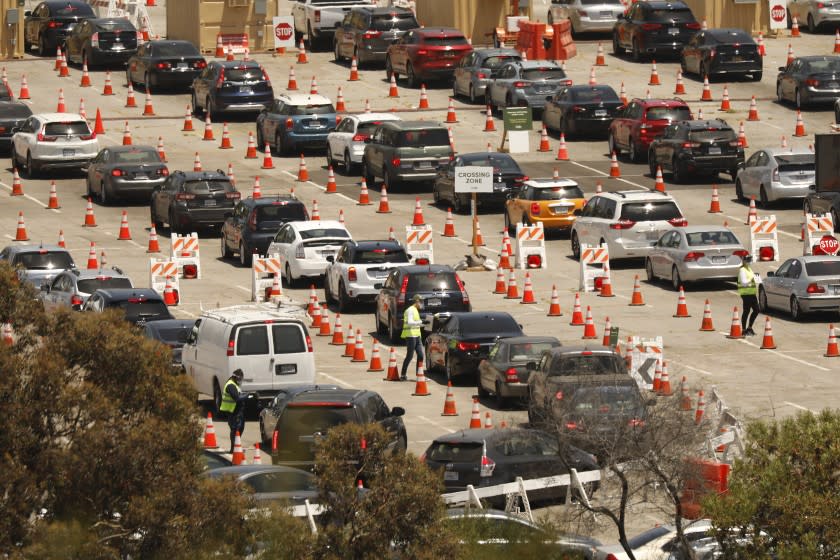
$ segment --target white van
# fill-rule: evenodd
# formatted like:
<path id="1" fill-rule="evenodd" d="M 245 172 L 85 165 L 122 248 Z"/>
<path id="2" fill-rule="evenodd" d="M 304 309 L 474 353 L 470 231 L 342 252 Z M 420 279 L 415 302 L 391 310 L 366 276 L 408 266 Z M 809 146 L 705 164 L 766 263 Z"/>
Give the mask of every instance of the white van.
<path id="1" fill-rule="evenodd" d="M 240 388 L 244 391 L 256 393 L 262 405 L 270 401 L 281 387 L 314 383 L 315 373 L 314 355 L 311 340 L 304 322 L 305 312 L 297 308 L 279 308 L 254 304 L 207 310 L 197 320 L 182 350 L 182 361 L 185 372 L 192 378 L 199 393 L 213 396 L 217 412 L 221 402 L 221 392 L 231 373 L 239 367 L 245 376 Z"/>

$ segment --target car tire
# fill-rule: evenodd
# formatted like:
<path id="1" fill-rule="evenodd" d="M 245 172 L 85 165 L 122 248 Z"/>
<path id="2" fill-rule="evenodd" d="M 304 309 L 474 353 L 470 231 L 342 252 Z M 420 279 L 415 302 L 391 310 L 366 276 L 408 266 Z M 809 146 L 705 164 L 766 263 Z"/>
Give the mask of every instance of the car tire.
<path id="1" fill-rule="evenodd" d="M 350 153 L 347 148 L 344 153 L 343 160 L 344 169 L 346 175 L 351 175 L 354 169 L 354 164 L 351 157 Z"/>
<path id="2" fill-rule="evenodd" d="M 504 409 L 508 403 L 508 399 L 502 395 L 501 384 L 497 381 L 495 385 L 495 401 L 496 407 L 500 410 Z"/>
<path id="3" fill-rule="evenodd" d="M 834 113 L 835 115 L 835 124 L 840 124 L 840 107 L 839 107 L 835 105 Z"/>
<path id="4" fill-rule="evenodd" d="M 453 195 L 452 202 L 452 208 L 454 213 L 459 214 L 463 214 L 467 210 L 461 200 L 457 193 Z"/>
<path id="5" fill-rule="evenodd" d="M 400 339 L 399 333 L 397 332 L 396 317 L 389 317 L 388 332 L 388 336 L 391 343 L 394 344 L 398 343 Z"/>
<path id="6" fill-rule="evenodd" d="M 39 170 L 39 165 L 36 160 L 32 159 L 31 152 L 27 152 L 26 163 L 27 174 L 29 178 L 33 178 L 37 177 Z"/>
<path id="7" fill-rule="evenodd" d="M 457 89 L 457 80 L 453 79 L 455 78 L 453 76 L 452 89 L 452 96 L 451 96 L 453 100 L 458 99 L 460 94 L 459 93 Z"/>
<path id="8" fill-rule="evenodd" d="M 798 87 L 795 91 L 794 98 L 795 107 L 800 110 L 803 106 L 802 98 L 801 96 L 801 92 L 799 88 Z"/>
<path id="9" fill-rule="evenodd" d="M 515 226 L 511 223 L 509 213 L 507 207 L 504 211 L 504 231 L 507 231 L 509 235 L 515 235 Z"/>
<path id="10" fill-rule="evenodd" d="M 698 71 L 699 69 L 699 76 L 701 80 L 705 80 L 707 77 L 711 83 L 712 77 L 709 70 L 708 66 L 704 63 L 699 66 Z"/>
<path id="11" fill-rule="evenodd" d="M 384 335 L 387 333 L 387 329 L 382 324 L 379 318 L 378 308 L 374 313 L 376 331 L 378 335 Z"/>
<path id="12" fill-rule="evenodd" d="M 160 220 L 155 211 L 154 206 L 155 208 L 155 202 L 153 198 L 150 207 L 150 221 L 154 226 L 156 230 L 163 228 L 163 224 Z"/>
<path id="13" fill-rule="evenodd" d="M 476 392 L 479 398 L 485 398 L 489 396 L 489 392 L 485 389 L 482 383 L 479 375 L 477 380 L 476 387 Z M 447 366 L 446 372 L 449 371 Z M 447 364 L 448 366 L 448 359 Z"/>
<path id="14" fill-rule="evenodd" d="M 766 292 L 763 288 L 763 286 L 759 286 L 758 291 L 758 304 L 760 312 L 766 314 L 768 311 L 767 299 Z"/>
<path id="15" fill-rule="evenodd" d="M 803 314 L 801 307 L 798 300 L 796 296 L 791 296 L 790 301 L 790 312 L 792 320 L 798 321 L 802 318 Z"/>
<path id="16" fill-rule="evenodd" d="M 208 96 L 205 101 L 205 113 L 212 123 L 214 118 L 216 116 L 217 110 L 214 103 L 212 99 Z"/>
<path id="17" fill-rule="evenodd" d="M 239 248 L 239 259 L 241 267 L 250 267 L 252 263 L 253 256 L 252 252 L 244 241 L 241 241 Z"/>
<path id="18" fill-rule="evenodd" d="M 761 207 L 765 209 L 769 207 L 770 202 L 769 202 L 766 190 L 764 185 L 761 185 L 759 193 L 759 203 Z"/>
<path id="19" fill-rule="evenodd" d="M 222 398 L 222 392 L 220 387 L 218 381 L 214 380 L 213 385 L 213 408 L 217 418 L 221 418 L 221 412 L 220 410 Z"/>
<path id="20" fill-rule="evenodd" d="M 388 191 L 395 191 L 397 186 L 399 183 L 398 179 L 394 176 L 392 171 L 386 168 L 384 175 L 383 181 Z"/>
<path id="21" fill-rule="evenodd" d="M 671 275 L 671 284 L 674 291 L 679 291 L 682 286 L 683 288 L 683 282 L 681 278 L 678 270 L 676 266 L 673 265 Z"/>
<path id="22" fill-rule="evenodd" d="M 343 61 L 343 57 L 340 53 L 340 46 L 337 40 L 334 43 L 333 53 L 335 62 L 340 63 Z"/>
<path id="23" fill-rule="evenodd" d="M 371 188 L 375 186 L 375 181 L 376 177 L 373 173 L 367 160 L 363 160 L 363 176 L 367 184 L 368 188 Z"/>
<path id="24" fill-rule="evenodd" d="M 679 162 L 675 159 L 673 159 L 671 164 L 672 168 L 671 171 L 672 177 L 674 182 L 678 184 L 684 182 L 685 178 L 680 166 Z"/>
<path id="25" fill-rule="evenodd" d="M 284 145 L 282 138 L 278 132 L 275 137 L 274 144 L 275 144 L 274 148 L 276 155 L 283 155 L 290 151 L 287 146 Z"/>
<path id="26" fill-rule="evenodd" d="M 614 55 L 619 56 L 625 53 L 625 48 L 621 47 L 617 33 L 613 33 L 612 41 L 613 47 L 613 51 Z"/>
<path id="27" fill-rule="evenodd" d="M 779 104 L 784 104 L 785 100 L 783 94 L 781 84 L 781 82 L 777 82 L 776 90 L 776 94 L 777 100 Z"/>
<path id="28" fill-rule="evenodd" d="M 180 230 L 176 224 L 174 212 L 170 210 L 168 218 L 169 230 L 170 228 L 170 233 L 180 233 Z"/>
<path id="29" fill-rule="evenodd" d="M 56 51 L 50 51 L 47 44 L 46 38 L 42 35 L 39 39 L 39 55 L 42 57 L 54 55 Z"/>
<path id="30" fill-rule="evenodd" d="M 645 267 L 646 275 L 648 283 L 656 283 L 656 277 L 653 268 L 652 262 L 650 258 L 645 258 Z"/>
<path id="31" fill-rule="evenodd" d="M 265 139 L 262 131 L 262 127 L 258 121 L 255 125 L 256 147 L 257 151 L 263 151 L 264 153 L 265 147 Z"/>
<path id="32" fill-rule="evenodd" d="M 448 381 L 450 381 L 457 376 L 457 369 L 453 365 L 454 360 L 450 360 L 448 353 L 445 360 L 445 370 L 446 376 Z"/>
<path id="33" fill-rule="evenodd" d="M 440 194 L 438 189 L 437 188 L 437 183 L 435 182 L 432 187 L 432 192 L 433 202 L 436 206 L 440 204 L 441 200 Z"/>
<path id="34" fill-rule="evenodd" d="M 385 63 L 386 81 L 390 82 L 392 75 L 394 76 L 395 80 L 398 79 L 398 75 L 394 72 L 390 57 L 387 57 Z"/>
<path id="35" fill-rule="evenodd" d="M 474 89 L 473 85 L 471 84 L 469 88 L 469 92 L 468 96 L 471 104 L 476 104 L 478 100 L 477 100 Z"/>
<path id="36" fill-rule="evenodd" d="M 230 258 L 233 256 L 233 252 L 231 252 L 227 245 L 227 239 L 223 231 L 220 236 L 221 246 L 221 257 L 224 259 Z"/>
<path id="37" fill-rule="evenodd" d="M 640 154 L 635 142 L 631 138 L 629 143 L 628 152 L 628 156 L 630 161 L 634 163 L 640 162 L 642 158 L 642 154 Z"/>
<path id="38" fill-rule="evenodd" d="M 608 149 L 610 157 L 614 152 L 618 158 L 621 154 L 621 151 L 616 142 L 614 135 L 612 131 L 610 131 L 608 137 Z"/>
<path id="39" fill-rule="evenodd" d="M 740 201 L 744 201 L 745 199 L 743 191 L 742 182 L 738 179 L 735 184 L 735 195 L 737 200 Z"/>
<path id="40" fill-rule="evenodd" d="M 409 62 L 406 66 L 406 78 L 408 86 L 413 88 L 418 86 L 419 84 L 417 77 L 414 71 L 413 65 Z"/>
<path id="41" fill-rule="evenodd" d="M 151 92 L 151 76 L 147 71 L 144 75 L 144 90 L 147 94 Z"/>
<path id="42" fill-rule="evenodd" d="M 192 113 L 198 117 L 202 116 L 203 112 L 198 103 L 197 97 L 194 92 L 191 95 Z"/>
<path id="43" fill-rule="evenodd" d="M 638 44 L 638 39 L 634 38 L 632 42 L 632 59 L 636 62 L 641 62 L 643 57 Z"/>
<path id="44" fill-rule="evenodd" d="M 102 206 L 109 206 L 111 203 L 111 197 L 108 195 L 106 186 L 104 182 L 100 184 L 99 201 Z"/>
<path id="45" fill-rule="evenodd" d="M 809 33 L 814 34 L 817 32 L 817 27 L 816 25 L 812 14 L 808 14 L 807 19 L 807 29 Z"/>
<path id="46" fill-rule="evenodd" d="M 760 72 L 754 72 L 752 75 L 752 80 L 756 82 L 760 82 L 762 80 L 763 76 L 763 72 L 759 71 Z"/>
<path id="47" fill-rule="evenodd" d="M 571 234 L 571 239 L 570 241 L 573 258 L 580 260 L 580 252 L 581 252 L 579 239 L 577 234 L 574 230 Z"/>
<path id="48" fill-rule="evenodd" d="M 86 64 L 89 70 L 93 69 L 94 64 L 92 62 L 90 58 L 89 52 L 85 49 L 83 49 L 81 55 L 80 63 L 82 66 Z"/>
<path id="49" fill-rule="evenodd" d="M 658 163 L 655 158 L 652 149 L 648 153 L 648 161 L 649 171 L 652 178 L 656 178 Z"/>
<path id="50" fill-rule="evenodd" d="M 297 281 L 292 275 L 290 266 L 287 261 L 285 268 L 285 274 L 287 285 L 290 288 L 297 285 Z"/>
<path id="51" fill-rule="evenodd" d="M 126 68 L 126 86 L 130 85 L 129 84 L 133 87 L 134 83 L 132 77 L 131 78 L 131 73 L 129 68 Z"/>
<path id="52" fill-rule="evenodd" d="M 338 311 L 341 313 L 346 313 L 352 306 L 352 301 L 346 291 L 346 288 L 342 280 L 339 284 L 337 301 L 338 299 Z"/>
<path id="53" fill-rule="evenodd" d="M 834 227 L 834 231 L 836 232 L 840 231 L 840 216 L 835 208 L 831 207 L 830 213 L 832 217 Z"/>

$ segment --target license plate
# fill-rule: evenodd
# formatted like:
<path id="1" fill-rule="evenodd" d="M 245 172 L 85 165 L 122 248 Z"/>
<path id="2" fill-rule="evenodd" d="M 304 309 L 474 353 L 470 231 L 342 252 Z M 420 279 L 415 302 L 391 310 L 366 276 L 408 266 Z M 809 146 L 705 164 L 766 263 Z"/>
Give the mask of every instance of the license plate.
<path id="1" fill-rule="evenodd" d="M 275 366 L 275 373 L 278 375 L 291 375 L 297 373 L 297 368 L 296 364 L 279 364 Z"/>
<path id="2" fill-rule="evenodd" d="M 417 163 L 417 167 L 420 168 L 424 169 L 428 169 L 432 167 L 432 162 L 428 161 L 422 161 Z"/>
<path id="3" fill-rule="evenodd" d="M 607 110 L 606 110 L 598 109 L 600 110 L 595 110 L 595 115 L 596 117 L 600 117 L 607 116 Z"/>
<path id="4" fill-rule="evenodd" d="M 725 264 L 727 260 L 727 257 L 723 256 L 713 256 L 711 259 L 714 264 Z"/>
<path id="5" fill-rule="evenodd" d="M 708 154 L 711 155 L 717 155 L 721 154 L 721 148 L 717 146 L 710 146 L 708 149 Z"/>
<path id="6" fill-rule="evenodd" d="M 613 13 L 610 11 L 601 11 L 600 13 L 600 17 L 603 19 L 609 19 L 613 17 Z"/>
<path id="7" fill-rule="evenodd" d="M 658 240 L 661 236 L 659 232 L 655 230 L 650 231 L 646 232 L 645 236 L 647 240 Z"/>
<path id="8" fill-rule="evenodd" d="M 239 92 L 242 93 L 252 93 L 252 88 L 249 86 L 240 86 L 239 88 Z"/>
<path id="9" fill-rule="evenodd" d="M 442 302 L 441 303 L 441 299 L 437 298 L 430 298 L 432 299 L 427 299 L 425 300 L 425 304 L 429 306 L 440 306 Z"/>
<path id="10" fill-rule="evenodd" d="M 312 120 L 308 121 L 308 126 L 311 128 L 323 128 L 324 126 L 320 121 L 316 120 Z"/>
<path id="11" fill-rule="evenodd" d="M 668 33 L 671 35 L 678 35 L 679 33 L 679 28 L 675 28 L 673 27 L 668 29 Z"/>
<path id="12" fill-rule="evenodd" d="M 455 57 L 456 53 L 452 51 L 448 51 L 444 53 L 444 57 L 450 57 L 448 58 Z"/>
<path id="13" fill-rule="evenodd" d="M 135 179 L 147 179 L 148 177 L 148 175 L 144 173 L 135 173 L 134 176 Z"/>
<path id="14" fill-rule="evenodd" d="M 335 251 L 329 250 L 325 251 L 321 251 L 321 255 L 326 258 L 326 257 L 335 255 Z"/>
<path id="15" fill-rule="evenodd" d="M 217 205 L 217 201 L 214 199 L 205 199 L 204 202 L 204 206 L 208 207 L 212 207 Z"/>
<path id="16" fill-rule="evenodd" d="M 454 471 L 444 471 L 444 480 L 447 481 L 457 481 L 459 477 L 458 472 Z"/>
<path id="17" fill-rule="evenodd" d="M 125 46 L 122 44 L 116 44 L 112 45 L 111 49 L 115 51 L 120 51 L 125 49 Z"/>
<path id="18" fill-rule="evenodd" d="M 177 68 L 181 69 L 185 69 L 189 67 L 189 64 L 185 62 L 181 62 L 177 63 Z"/>
<path id="19" fill-rule="evenodd" d="M 729 59 L 733 62 L 742 62 L 744 61 L 744 57 L 739 55 L 734 55 L 736 56 L 733 56 Z"/>
<path id="20" fill-rule="evenodd" d="M 571 207 L 561 206 L 557 206 L 555 207 L 551 207 L 552 212 L 555 214 L 566 214 L 570 213 L 571 209 Z"/>
<path id="21" fill-rule="evenodd" d="M 75 156 L 75 149 L 63 149 L 62 153 L 64 157 L 71 157 Z"/>
<path id="22" fill-rule="evenodd" d="M 831 89 L 837 89 L 839 84 L 836 81 L 826 82 L 826 88 Z"/>

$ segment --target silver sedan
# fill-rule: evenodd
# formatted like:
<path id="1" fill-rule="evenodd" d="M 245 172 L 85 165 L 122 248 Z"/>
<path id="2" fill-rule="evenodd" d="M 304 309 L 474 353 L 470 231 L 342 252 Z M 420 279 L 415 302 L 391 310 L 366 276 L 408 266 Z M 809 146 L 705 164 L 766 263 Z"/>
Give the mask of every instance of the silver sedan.
<path id="1" fill-rule="evenodd" d="M 840 256 L 818 255 L 820 256 L 801 256 L 789 259 L 782 264 L 777 270 L 768 272 L 767 276 L 759 286 L 759 306 L 762 312 L 772 309 L 788 310 L 794 320 L 799 320 L 804 313 L 823 311 L 840 312 Z"/>
<path id="2" fill-rule="evenodd" d="M 736 196 L 741 200 L 755 196 L 763 207 L 776 200 L 792 198 L 806 198 L 809 188 L 815 181 L 815 154 L 807 149 L 764 148 L 753 153 L 738 172 L 736 178 Z"/>
<path id="3" fill-rule="evenodd" d="M 549 24 L 567 19 L 571 21 L 572 34 L 586 32 L 611 32 L 617 20 L 618 15 L 624 13 L 626 6 L 619 0 L 555 0 L 548 13 L 547 18 Z"/>
<path id="4" fill-rule="evenodd" d="M 455 69 L 453 83 L 453 97 L 467 95 L 471 103 L 480 103 L 484 101 L 486 86 L 496 75 L 497 70 L 506 62 L 522 60 L 519 52 L 511 48 L 492 48 L 490 49 L 478 49 L 463 57 Z"/>
<path id="5" fill-rule="evenodd" d="M 708 280 L 736 280 L 742 259 L 748 252 L 731 230 L 725 227 L 713 226 L 688 226 L 676 228 L 662 235 L 649 254 L 645 264 L 648 281 L 652 282 L 659 278 L 670 280 L 673 288 L 677 291 L 685 282 Z"/>

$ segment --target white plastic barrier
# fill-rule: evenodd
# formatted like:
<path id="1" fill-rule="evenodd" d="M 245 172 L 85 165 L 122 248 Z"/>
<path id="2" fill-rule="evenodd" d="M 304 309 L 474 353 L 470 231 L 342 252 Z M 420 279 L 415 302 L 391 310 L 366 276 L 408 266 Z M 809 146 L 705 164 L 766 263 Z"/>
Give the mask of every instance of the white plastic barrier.
<path id="1" fill-rule="evenodd" d="M 834 226 L 831 214 L 816 214 L 806 213 L 805 218 L 805 231 L 803 251 L 803 255 L 812 255 L 814 246 L 818 246 L 821 238 L 825 235 L 834 236 Z"/>
<path id="2" fill-rule="evenodd" d="M 521 223 L 517 223 L 516 230 L 516 239 L 517 247 L 516 253 L 517 267 L 520 269 L 539 268 L 543 269 L 547 268 L 547 257 L 545 247 L 545 240 L 544 227 L 542 223 L 538 223 L 533 226 L 526 226 Z M 539 266 L 530 266 L 528 261 L 529 257 L 536 255 L 540 257 Z"/>
<path id="3" fill-rule="evenodd" d="M 586 292 L 596 291 L 595 284 L 595 279 L 605 276 L 604 265 L 609 265 L 609 253 L 607 245 L 593 246 L 582 244 L 580 247 L 580 278 L 579 289 Z"/>
<path id="4" fill-rule="evenodd" d="M 201 274 L 199 244 L 198 234 L 194 232 L 186 235 L 171 234 L 171 239 L 170 252 L 172 260 L 176 262 L 179 274 L 182 278 L 194 278 L 201 279 Z M 195 275 L 190 274 L 186 277 L 184 275 L 184 265 L 194 265 L 195 269 Z"/>
<path id="5" fill-rule="evenodd" d="M 644 338 L 634 336 L 630 338 L 631 348 L 627 349 L 631 354 L 630 374 L 636 381 L 640 389 L 647 390 L 652 390 L 653 386 L 653 380 L 657 361 L 664 360 L 664 346 L 662 337 Z"/>
<path id="6" fill-rule="evenodd" d="M 162 259 L 150 258 L 149 273 L 149 286 L 157 292 L 162 295 L 164 294 L 166 282 L 168 277 L 173 289 L 180 292 L 179 285 L 179 277 L 177 263 L 170 259 Z"/>
<path id="7" fill-rule="evenodd" d="M 282 289 L 282 268 L 280 260 L 276 258 L 263 258 L 253 257 L 252 265 L 251 301 L 258 302 L 266 302 L 266 288 L 270 289 L 273 285 L 275 276 L 278 278 Z"/>
<path id="8" fill-rule="evenodd" d="M 777 219 L 775 215 L 769 215 L 771 216 L 759 217 L 750 225 L 750 231 L 751 253 L 755 262 L 779 262 L 779 250 L 777 226 Z M 772 258 L 768 258 L 766 250 L 762 251 L 765 248 L 772 248 Z"/>
<path id="9" fill-rule="evenodd" d="M 434 249 L 433 240 L 434 242 L 433 230 L 430 225 L 422 226 L 409 226 L 406 226 L 406 252 L 411 255 L 411 262 L 416 265 L 418 259 L 424 259 L 428 262 L 420 264 L 434 264 Z"/>

